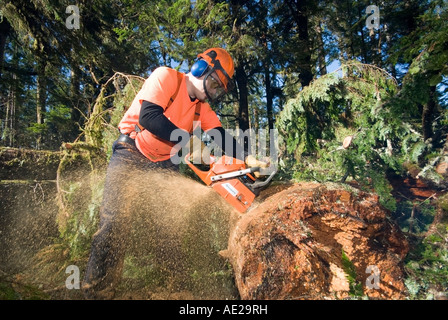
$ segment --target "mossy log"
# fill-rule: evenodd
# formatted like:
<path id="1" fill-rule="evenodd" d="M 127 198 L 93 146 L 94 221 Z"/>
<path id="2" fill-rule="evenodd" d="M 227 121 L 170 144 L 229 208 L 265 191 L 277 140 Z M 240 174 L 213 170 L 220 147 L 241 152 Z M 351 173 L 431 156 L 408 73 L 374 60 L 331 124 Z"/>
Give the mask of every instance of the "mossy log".
<path id="1" fill-rule="evenodd" d="M 58 166 L 62 156 L 62 153 L 57 151 L 39 150 L 16 148 L 8 148 L 4 147 L 0 149 L 0 180 L 55 180 Z"/>

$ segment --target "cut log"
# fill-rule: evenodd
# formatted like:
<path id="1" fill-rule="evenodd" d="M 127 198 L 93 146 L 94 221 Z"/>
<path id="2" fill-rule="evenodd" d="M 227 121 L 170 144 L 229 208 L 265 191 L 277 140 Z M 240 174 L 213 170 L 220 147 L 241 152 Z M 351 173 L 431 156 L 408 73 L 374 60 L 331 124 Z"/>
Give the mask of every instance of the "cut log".
<path id="1" fill-rule="evenodd" d="M 256 208 L 241 216 L 232 227 L 227 250 L 222 251 L 221 255 L 228 258 L 233 267 L 237 286 L 242 299 L 339 299 L 361 294 L 366 295 L 371 298 L 388 299 L 403 299 L 406 295 L 403 279 L 404 274 L 402 261 L 409 249 L 409 245 L 401 231 L 387 219 L 388 212 L 380 206 L 377 195 L 363 193 L 354 189 L 349 191 L 346 186 L 308 183 L 295 185 L 269 197 Z M 351 265 L 353 269 L 348 271 L 347 265 Z"/>

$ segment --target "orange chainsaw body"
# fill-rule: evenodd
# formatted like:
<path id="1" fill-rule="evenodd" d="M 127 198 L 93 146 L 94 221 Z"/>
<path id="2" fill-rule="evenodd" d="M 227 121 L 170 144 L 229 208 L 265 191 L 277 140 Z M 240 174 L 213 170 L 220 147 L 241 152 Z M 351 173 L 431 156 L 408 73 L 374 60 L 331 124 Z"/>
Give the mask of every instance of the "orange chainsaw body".
<path id="1" fill-rule="evenodd" d="M 225 155 L 219 158 L 211 156 L 210 169 L 206 171 L 201 170 L 198 168 L 188 160 L 189 155 L 184 159 L 189 166 L 207 186 L 210 186 L 217 192 L 230 204 L 238 211 L 241 213 L 245 212 L 252 204 L 256 196 L 238 177 L 231 178 L 214 181 L 212 177 L 220 177 L 220 175 L 246 169 L 246 164 L 242 161 Z M 246 174 L 244 179 L 249 179 L 250 183 L 256 179 L 250 174 Z"/>

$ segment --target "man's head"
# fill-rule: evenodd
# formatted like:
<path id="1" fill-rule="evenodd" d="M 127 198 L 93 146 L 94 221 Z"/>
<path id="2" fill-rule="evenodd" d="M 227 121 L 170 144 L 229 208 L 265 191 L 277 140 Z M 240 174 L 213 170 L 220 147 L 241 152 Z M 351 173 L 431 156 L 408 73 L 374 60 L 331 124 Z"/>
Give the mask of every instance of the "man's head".
<path id="1" fill-rule="evenodd" d="M 199 60 L 192 66 L 191 74 L 197 78 L 202 78 L 206 96 L 211 101 L 215 101 L 222 97 L 226 93 L 232 90 L 233 86 L 234 64 L 232 58 L 226 50 L 219 48 L 211 48 L 198 55 Z"/>

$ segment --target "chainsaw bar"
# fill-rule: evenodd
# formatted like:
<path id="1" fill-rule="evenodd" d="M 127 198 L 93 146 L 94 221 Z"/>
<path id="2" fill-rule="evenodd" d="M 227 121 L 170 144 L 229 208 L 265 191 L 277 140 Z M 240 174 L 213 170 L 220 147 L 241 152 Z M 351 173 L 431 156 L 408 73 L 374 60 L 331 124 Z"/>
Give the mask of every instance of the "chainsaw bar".
<path id="1" fill-rule="evenodd" d="M 259 168 L 257 167 L 253 167 L 255 168 L 250 168 L 242 170 L 235 171 L 223 174 L 217 175 L 211 177 L 211 181 L 217 181 L 241 176 L 259 171 Z"/>

